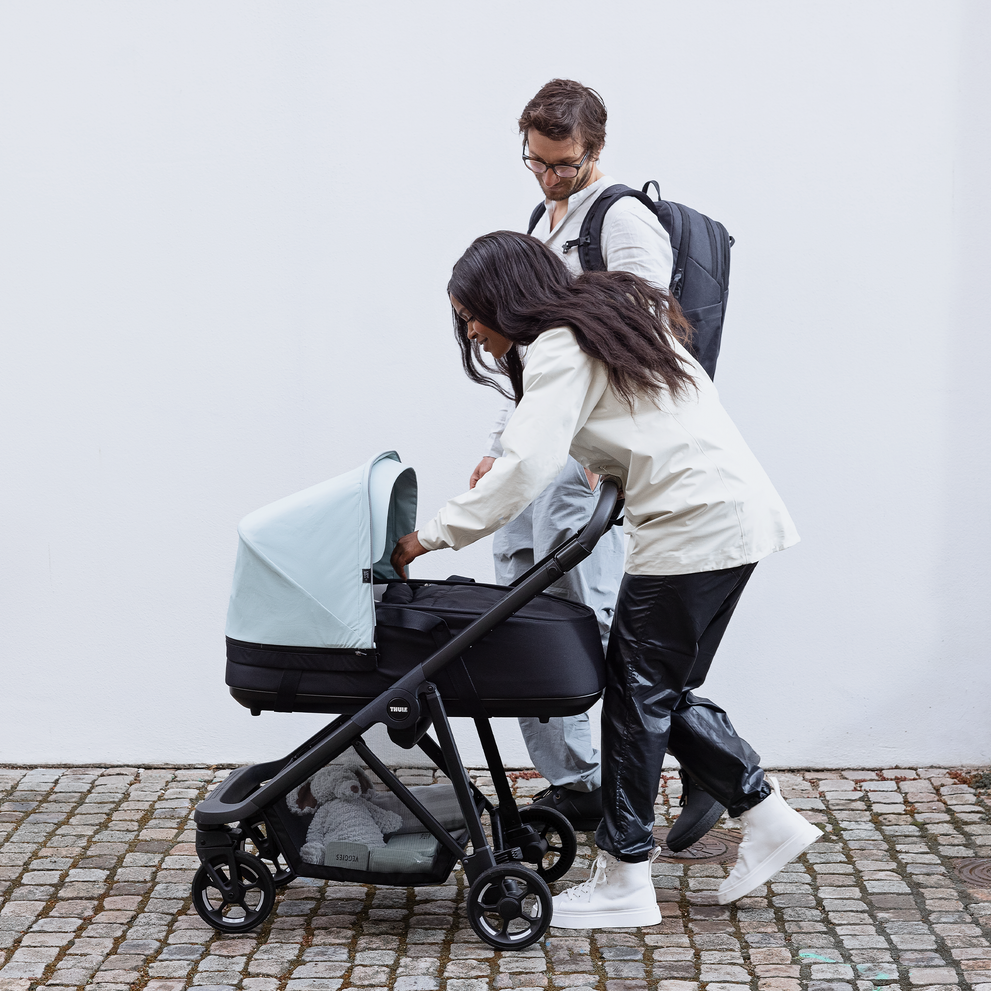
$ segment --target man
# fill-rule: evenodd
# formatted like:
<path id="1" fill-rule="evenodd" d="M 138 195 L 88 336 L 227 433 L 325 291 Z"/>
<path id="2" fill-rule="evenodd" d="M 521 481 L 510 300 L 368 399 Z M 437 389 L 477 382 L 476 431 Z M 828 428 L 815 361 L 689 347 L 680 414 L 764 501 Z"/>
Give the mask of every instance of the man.
<path id="1" fill-rule="evenodd" d="M 605 142 L 606 110 L 599 93 L 572 80 L 554 79 L 541 88 L 525 107 L 519 121 L 524 163 L 534 173 L 545 199 L 545 211 L 531 233 L 561 255 L 573 272 L 581 272 L 581 263 L 570 242 L 577 241 L 583 220 L 598 196 L 616 181 L 601 172 L 598 161 Z M 602 815 L 599 751 L 593 747 L 588 714 L 540 721 L 534 718 L 520 718 L 520 726 L 534 767 L 553 784 L 534 804 L 553 808 L 565 815 L 576 829 L 595 829 Z M 594 502 L 598 477 L 587 472 L 572 458 L 563 472 L 518 518 L 495 534 L 494 561 L 497 581 L 508 585 L 588 521 Z M 673 261 L 669 236 L 654 214 L 634 197 L 623 197 L 608 210 L 601 230 L 601 253 L 608 270 L 626 270 L 667 289 Z M 549 593 L 584 603 L 594 609 L 605 646 L 623 573 L 624 547 L 619 527 L 602 537 L 593 555 L 550 587 Z M 673 849 L 682 849 L 699 840 L 721 816 L 724 808 L 682 773 L 685 809 L 667 839 Z M 489 440 L 489 451 L 471 475 L 471 488 L 502 453 L 499 436 L 515 405 L 505 402 Z M 712 715 L 723 712 L 705 700 L 696 700 L 700 711 L 710 706 Z M 677 726 L 673 724 L 670 749 L 677 755 Z"/>

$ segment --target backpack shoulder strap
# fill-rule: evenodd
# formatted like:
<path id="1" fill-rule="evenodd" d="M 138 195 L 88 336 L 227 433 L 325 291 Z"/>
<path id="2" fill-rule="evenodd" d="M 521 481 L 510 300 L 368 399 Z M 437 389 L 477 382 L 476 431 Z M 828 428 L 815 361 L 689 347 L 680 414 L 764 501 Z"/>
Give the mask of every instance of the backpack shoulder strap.
<path id="1" fill-rule="evenodd" d="M 645 192 L 633 189 L 622 184 L 615 184 L 605 189 L 593 203 L 583 221 L 578 240 L 567 241 L 562 248 L 566 254 L 574 248 L 578 249 L 582 269 L 586 271 L 604 271 L 606 266 L 601 253 L 601 232 L 605 216 L 610 207 L 619 199 L 626 196 L 631 196 L 641 201 L 656 216 L 656 205 Z"/>
<path id="2" fill-rule="evenodd" d="M 535 207 L 530 216 L 527 230 L 527 234 L 530 235 L 546 211 L 546 207 L 544 202 L 541 202 Z"/>

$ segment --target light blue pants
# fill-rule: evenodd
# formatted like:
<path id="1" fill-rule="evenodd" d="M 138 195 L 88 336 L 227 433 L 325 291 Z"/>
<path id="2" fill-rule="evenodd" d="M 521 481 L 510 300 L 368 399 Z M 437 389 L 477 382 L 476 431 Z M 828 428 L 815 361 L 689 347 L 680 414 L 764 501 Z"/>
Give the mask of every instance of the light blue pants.
<path id="1" fill-rule="evenodd" d="M 590 491 L 583 467 L 570 457 L 568 463 L 556 479 L 513 521 L 495 533 L 493 548 L 496 582 L 509 585 L 587 522 L 598 496 Z M 588 713 L 574 716 L 552 717 L 545 724 L 535 717 L 520 717 L 519 724 L 531 759 L 537 771 L 554 786 L 565 786 L 578 791 L 592 791 L 601 786 L 599 751 L 593 746 Z M 565 599 L 586 604 L 595 612 L 605 649 L 624 567 L 624 545 L 621 527 L 612 527 L 599 541 L 592 555 L 548 588 L 546 592 Z"/>

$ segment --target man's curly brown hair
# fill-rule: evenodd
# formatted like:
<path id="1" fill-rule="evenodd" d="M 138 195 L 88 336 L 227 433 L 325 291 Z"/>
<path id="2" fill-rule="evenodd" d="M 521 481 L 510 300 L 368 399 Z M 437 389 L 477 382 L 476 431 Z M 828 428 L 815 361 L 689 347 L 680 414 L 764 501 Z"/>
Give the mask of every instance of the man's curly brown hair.
<path id="1" fill-rule="evenodd" d="M 552 79 L 541 88 L 525 107 L 519 119 L 519 130 L 526 145 L 528 131 L 532 128 L 553 141 L 572 138 L 580 143 L 585 151 L 599 152 L 605 144 L 607 112 L 602 98 L 596 91 L 573 80 L 561 79 Z"/>

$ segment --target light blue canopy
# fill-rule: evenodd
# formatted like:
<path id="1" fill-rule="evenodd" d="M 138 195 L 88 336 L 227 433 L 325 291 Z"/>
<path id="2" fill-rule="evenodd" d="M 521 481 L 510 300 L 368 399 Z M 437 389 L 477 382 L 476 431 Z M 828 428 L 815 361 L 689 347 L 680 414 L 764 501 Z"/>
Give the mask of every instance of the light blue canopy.
<path id="1" fill-rule="evenodd" d="M 398 538 L 415 529 L 417 491 L 415 471 L 402 463 L 394 450 L 378 454 L 361 467 L 277 501 L 246 516 L 238 525 L 239 545 L 227 620 L 226 636 L 240 641 L 271 645 L 366 649 L 374 647 L 375 613 L 372 582 L 398 577 L 388 560 Z"/>

